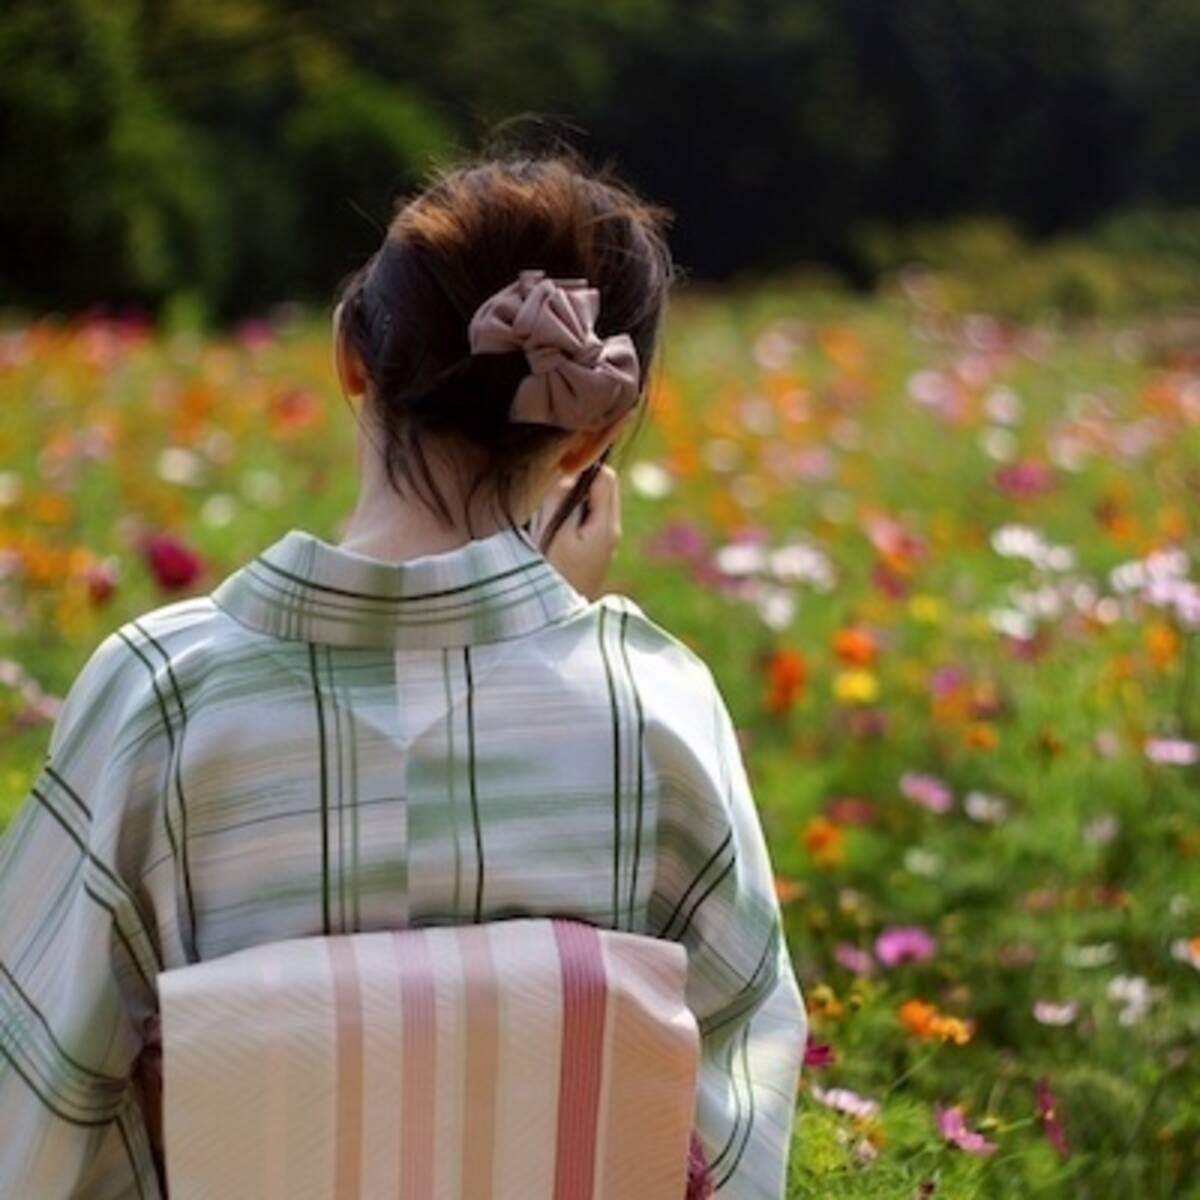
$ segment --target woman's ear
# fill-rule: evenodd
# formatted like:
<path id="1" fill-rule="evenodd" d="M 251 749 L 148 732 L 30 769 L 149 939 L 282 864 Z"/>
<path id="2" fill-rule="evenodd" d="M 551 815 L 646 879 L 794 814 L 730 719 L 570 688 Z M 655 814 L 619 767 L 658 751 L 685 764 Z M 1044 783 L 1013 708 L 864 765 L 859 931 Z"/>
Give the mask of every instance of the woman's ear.
<path id="1" fill-rule="evenodd" d="M 333 314 L 333 329 L 335 369 L 343 392 L 350 397 L 358 397 L 365 393 L 367 384 L 367 375 L 361 360 L 351 347 L 342 329 L 342 317 L 344 309 L 344 302 L 339 302 Z"/>

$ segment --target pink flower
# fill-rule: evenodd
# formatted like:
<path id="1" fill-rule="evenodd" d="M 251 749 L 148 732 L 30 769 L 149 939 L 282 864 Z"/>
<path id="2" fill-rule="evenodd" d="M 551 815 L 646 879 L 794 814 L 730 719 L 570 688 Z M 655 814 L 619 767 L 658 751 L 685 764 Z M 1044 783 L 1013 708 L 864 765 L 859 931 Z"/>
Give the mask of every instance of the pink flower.
<path id="1" fill-rule="evenodd" d="M 843 941 L 836 944 L 834 950 L 834 959 L 838 964 L 857 975 L 867 976 L 873 973 L 875 969 L 875 963 L 870 953 Z"/>
<path id="2" fill-rule="evenodd" d="M 692 522 L 680 519 L 669 522 L 647 541 L 644 548 L 649 557 L 657 559 L 681 559 L 692 561 L 701 559 L 707 551 L 706 539 L 700 528 Z"/>
<path id="3" fill-rule="evenodd" d="M 932 775 L 911 771 L 902 774 L 899 784 L 900 791 L 908 799 L 932 812 L 940 814 L 949 811 L 953 803 L 953 794 L 946 784 Z"/>
<path id="4" fill-rule="evenodd" d="M 1170 765 L 1192 765 L 1200 760 L 1200 744 L 1185 739 L 1158 737 L 1146 739 L 1143 747 L 1146 757 L 1155 763 Z"/>
<path id="5" fill-rule="evenodd" d="M 855 1117 L 866 1118 L 875 1116 L 879 1111 L 879 1103 L 863 1098 L 848 1089 L 839 1088 L 824 1089 L 814 1083 L 811 1088 L 812 1096 L 826 1106 Z"/>
<path id="6" fill-rule="evenodd" d="M 150 533 L 142 542 L 142 552 L 151 571 L 160 587 L 169 590 L 187 588 L 195 581 L 204 566 L 197 555 L 172 535 L 165 533 Z"/>
<path id="7" fill-rule="evenodd" d="M 885 966 L 892 967 L 904 961 L 924 962 L 933 957 L 937 948 L 936 940 L 923 929 L 913 926 L 891 926 L 882 931 L 875 943 L 875 955 Z"/>
<path id="8" fill-rule="evenodd" d="M 964 1121 L 962 1110 L 957 1106 L 945 1109 L 935 1104 L 935 1117 L 938 1130 L 941 1136 L 948 1142 L 971 1154 L 985 1156 L 994 1152 L 998 1147 L 997 1143 L 987 1141 L 980 1133 L 967 1129 Z"/>

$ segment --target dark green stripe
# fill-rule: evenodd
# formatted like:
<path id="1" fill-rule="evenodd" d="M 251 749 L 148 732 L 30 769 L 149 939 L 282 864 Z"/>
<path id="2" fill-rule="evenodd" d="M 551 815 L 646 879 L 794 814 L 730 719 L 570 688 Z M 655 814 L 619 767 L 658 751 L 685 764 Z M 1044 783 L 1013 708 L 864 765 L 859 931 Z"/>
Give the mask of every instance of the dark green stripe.
<path id="1" fill-rule="evenodd" d="M 742 1100 L 734 1067 L 733 1059 L 737 1044 L 737 1036 L 730 1038 L 725 1064 L 725 1074 L 731 1081 L 735 1105 L 734 1119 L 725 1144 L 719 1153 L 707 1166 L 714 1183 L 714 1191 L 716 1190 L 715 1175 L 716 1170 L 731 1150 L 737 1138 L 742 1123 Z"/>
<path id="2" fill-rule="evenodd" d="M 78 794 L 65 779 L 51 764 L 48 757 L 44 764 L 43 769 L 60 787 L 64 792 L 79 808 L 90 823 L 92 815 L 89 809 Z"/>
<path id="3" fill-rule="evenodd" d="M 484 861 L 481 830 L 478 807 L 475 752 L 474 706 L 474 689 L 470 659 L 470 646 L 463 646 L 467 691 L 468 752 L 470 797 L 478 866 L 474 918 L 475 923 L 481 922 L 484 873 Z"/>
<path id="4" fill-rule="evenodd" d="M 719 1018 L 701 1022 L 701 1032 L 706 1038 L 754 1008 L 761 1000 L 763 992 L 756 988 L 756 982 L 761 970 L 771 959 L 772 950 L 776 947 L 779 930 L 777 926 L 773 928 L 766 947 L 750 979 L 736 995 Z M 777 976 L 772 972 L 771 985 L 775 983 Z M 738 1003 L 742 997 L 747 997 L 743 1003 Z"/>
<path id="5" fill-rule="evenodd" d="M 197 924 L 188 857 L 187 813 L 181 774 L 182 748 L 187 726 L 187 714 L 181 690 L 174 672 L 171 659 L 164 647 L 145 629 L 136 620 L 132 623 L 162 655 L 180 713 L 179 745 L 172 753 L 181 825 L 181 867 L 190 928 L 191 962 L 199 961 L 197 946 Z"/>
<path id="6" fill-rule="evenodd" d="M 360 600 L 385 604 L 398 604 L 419 602 L 451 595 L 458 595 L 487 585 L 546 565 L 544 560 L 536 559 L 498 574 L 450 588 L 406 596 L 389 596 L 359 592 L 319 583 L 280 567 L 259 555 L 253 561 L 267 567 L 281 576 L 301 585 L 305 588 Z"/>
<path id="7" fill-rule="evenodd" d="M 667 932 L 671 927 L 692 893 L 699 885 L 710 868 L 720 856 L 732 840 L 732 830 L 730 829 L 721 842 L 706 861 L 687 888 L 677 903 L 668 920 L 655 936 L 662 938 L 667 936 Z"/>
<path id="8" fill-rule="evenodd" d="M 457 798 L 455 794 L 456 766 L 454 758 L 454 727 L 455 713 L 449 676 L 449 650 L 443 647 L 442 654 L 444 691 L 446 708 L 447 748 L 446 769 L 449 809 L 453 830 L 454 856 L 454 910 L 456 917 L 459 912 L 461 900 L 461 851 L 458 822 Z"/>
<path id="9" fill-rule="evenodd" d="M 598 641 L 604 667 L 609 696 L 613 735 L 613 876 L 612 880 L 613 900 L 613 928 L 618 930 L 620 917 L 619 888 L 621 821 L 620 741 L 620 721 L 612 671 L 605 643 L 605 620 L 608 610 L 601 606 L 598 623 Z"/>
<path id="10" fill-rule="evenodd" d="M 4 1043 L 0 1040 L 0 1051 L 37 1099 L 54 1115 L 72 1125 L 83 1128 L 94 1128 L 106 1126 L 112 1122 L 113 1116 L 91 1120 L 79 1119 L 68 1115 L 57 1108 L 38 1088 L 17 1062 Z"/>
<path id="11" fill-rule="evenodd" d="M 693 918 L 703 903 L 728 874 L 736 863 L 736 850 L 719 874 L 714 879 L 702 894 L 698 898 L 692 907 L 674 939 L 678 941 L 682 940 Z"/>
<path id="12" fill-rule="evenodd" d="M 331 933 L 329 887 L 329 854 L 327 772 L 324 712 L 318 676 L 315 644 L 308 643 L 310 669 L 318 727 L 320 786 L 321 838 L 322 856 L 322 897 L 323 931 L 326 935 Z"/>
<path id="13" fill-rule="evenodd" d="M 53 1058 L 42 1052 L 37 1054 L 33 1045 L 21 1041 L 19 1031 L 20 1011 L 13 1011 L 13 1018 L 0 1025 L 0 1047 L 6 1044 L 9 1048 L 5 1053 L 16 1068 L 17 1064 L 16 1054 L 20 1051 L 29 1074 L 21 1073 L 23 1079 L 33 1088 L 45 1086 L 47 1093 L 55 1094 L 58 1102 L 82 1114 L 93 1112 L 107 1112 L 110 1119 L 120 1103 L 120 1096 L 125 1090 L 125 1081 L 117 1081 L 119 1089 L 117 1096 L 107 1097 L 83 1081 L 70 1077 L 67 1082 L 84 1095 L 84 1100 L 75 1099 L 55 1083 Z"/>
<path id="14" fill-rule="evenodd" d="M 622 614 L 620 633 L 620 648 L 628 681 L 634 697 L 637 720 L 637 796 L 634 852 L 629 895 L 628 929 L 633 932 L 643 817 L 644 779 L 644 737 L 645 729 L 644 714 L 639 690 L 629 661 L 626 643 L 626 628 L 629 613 L 625 610 Z"/>
<path id="15" fill-rule="evenodd" d="M 150 685 L 158 702 L 158 711 L 162 716 L 162 726 L 167 732 L 167 745 L 171 755 L 175 754 L 175 731 L 170 721 L 170 715 L 167 711 L 167 702 L 162 699 L 162 692 L 158 691 L 158 681 L 155 675 L 154 665 L 125 634 L 124 630 L 118 629 L 118 634 L 123 642 L 130 648 L 150 674 Z M 162 806 L 162 822 L 167 831 L 167 843 L 170 847 L 170 857 L 175 864 L 179 864 L 179 846 L 175 846 L 175 831 L 170 823 L 170 805 L 165 803 Z"/>
<path id="16" fill-rule="evenodd" d="M 744 1076 L 746 1083 L 748 1103 L 748 1113 L 745 1125 L 745 1130 L 741 1144 L 729 1168 L 720 1180 L 714 1182 L 714 1190 L 721 1188 L 736 1172 L 750 1139 L 753 1129 L 755 1101 L 753 1085 L 749 1070 L 748 1051 L 749 1023 L 744 1027 L 741 1046 L 742 1052 L 741 1058 Z"/>
<path id="17" fill-rule="evenodd" d="M 24 1004 L 40 1021 L 56 1051 L 62 1059 L 79 1071 L 90 1076 L 101 1082 L 124 1086 L 126 1080 L 97 1071 L 82 1064 L 69 1054 L 57 1039 L 47 1019 L 31 998 L 20 985 L 13 974 L 0 961 L 0 969 Z"/>
<path id="18" fill-rule="evenodd" d="M 346 905 L 345 890 L 345 879 L 346 857 L 344 843 L 345 836 L 344 831 L 345 821 L 344 798 L 342 731 L 332 664 L 332 649 L 327 644 L 324 648 L 331 712 L 331 724 L 334 734 L 334 744 L 336 749 L 337 817 L 338 823 L 337 856 L 338 899 L 340 931 L 344 933 L 347 929 L 345 911 Z"/>
<path id="19" fill-rule="evenodd" d="M 76 844 L 85 859 L 97 866 L 106 877 L 133 903 L 132 897 L 124 883 L 99 859 L 90 850 L 87 846 L 69 826 L 45 796 L 36 787 L 30 789 L 32 794 L 58 822 Z M 114 928 L 129 952 L 131 958 L 147 985 L 153 987 L 150 980 L 141 964 L 140 959 L 134 953 L 125 933 L 122 929 L 115 910 L 91 891 L 85 883 L 83 888 L 93 899 L 110 913 Z M 146 931 L 139 930 L 150 944 L 157 968 L 161 970 L 161 961 Z"/>

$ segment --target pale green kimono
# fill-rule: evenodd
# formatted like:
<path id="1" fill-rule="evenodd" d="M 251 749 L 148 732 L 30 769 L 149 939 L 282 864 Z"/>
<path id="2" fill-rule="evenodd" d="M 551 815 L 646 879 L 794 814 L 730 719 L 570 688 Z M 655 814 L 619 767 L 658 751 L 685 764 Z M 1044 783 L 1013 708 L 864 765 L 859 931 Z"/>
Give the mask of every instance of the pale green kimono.
<path id="1" fill-rule="evenodd" d="M 294 528 L 206 595 L 165 605 L 123 625 L 97 647 L 70 689 L 33 788 L 0 842 L 0 1197 L 157 1197 L 160 1192 L 131 1071 L 156 1008 L 156 973 L 279 938 L 554 914 L 683 942 L 688 952 L 688 1002 L 700 1023 L 703 1055 L 695 1118 L 721 1197 L 780 1198 L 807 1020 L 783 934 L 770 861 L 729 713 L 707 666 L 628 598 L 612 594 L 590 603 L 549 565 L 523 531 L 507 529 L 447 552 L 393 564 L 358 555 Z"/>

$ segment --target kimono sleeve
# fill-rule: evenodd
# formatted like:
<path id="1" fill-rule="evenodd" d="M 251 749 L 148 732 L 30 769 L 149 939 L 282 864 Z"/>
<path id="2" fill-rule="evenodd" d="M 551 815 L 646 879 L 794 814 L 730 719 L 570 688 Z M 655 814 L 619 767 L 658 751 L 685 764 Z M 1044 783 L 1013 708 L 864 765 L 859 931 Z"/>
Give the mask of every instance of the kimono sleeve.
<path id="1" fill-rule="evenodd" d="M 784 1195 L 797 1090 L 808 1026 L 807 1015 L 788 951 L 768 850 L 730 713 L 707 666 L 696 659 L 691 665 L 689 686 L 678 690 L 669 749 L 660 754 L 663 784 L 659 822 L 658 864 L 652 910 L 659 919 L 652 933 L 682 942 L 688 951 L 688 1000 L 701 1032 L 701 1061 L 694 1126 L 706 1153 L 716 1195 L 728 1200 L 780 1200 Z"/>
<path id="2" fill-rule="evenodd" d="M 0 1196 L 38 1198 L 155 1198 L 161 1195 L 133 1073 L 144 1019 L 157 1008 L 155 978 L 161 962 L 154 927 L 127 864 L 132 852 L 126 813 L 134 792 L 147 776 L 159 777 L 156 739 L 128 718 L 141 698 L 130 646 L 115 632 L 99 645 L 72 684 L 50 735 L 48 752 L 25 798 L 0 837 L 0 1159 Z"/>

